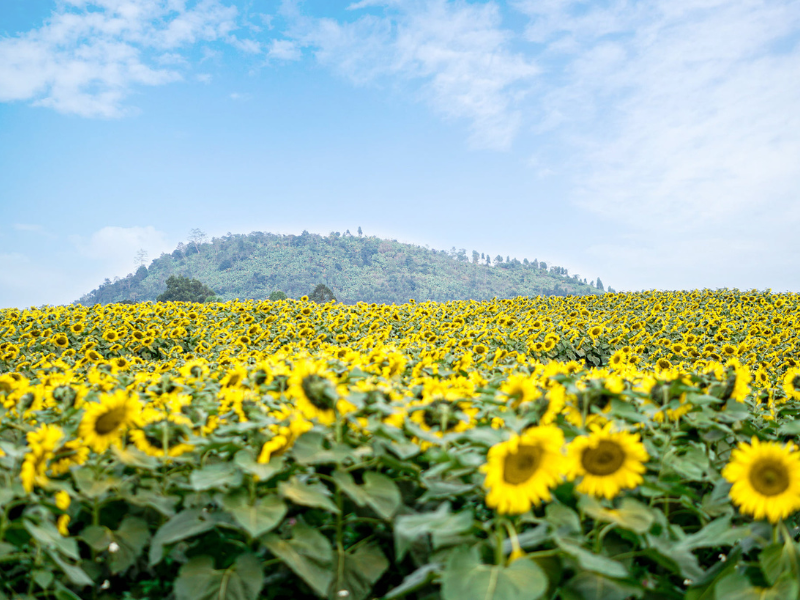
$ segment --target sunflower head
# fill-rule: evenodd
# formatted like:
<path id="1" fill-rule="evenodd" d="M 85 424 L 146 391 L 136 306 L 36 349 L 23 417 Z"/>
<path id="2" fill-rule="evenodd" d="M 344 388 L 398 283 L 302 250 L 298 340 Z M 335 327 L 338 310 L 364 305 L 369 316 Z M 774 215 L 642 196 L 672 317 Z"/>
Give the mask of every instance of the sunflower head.
<path id="1" fill-rule="evenodd" d="M 562 454 L 563 434 L 559 428 L 550 425 L 531 428 L 520 435 L 514 435 L 508 440 L 490 448 L 487 458 L 487 463 L 480 468 L 486 475 L 484 486 L 488 489 L 486 504 L 501 514 L 521 514 L 527 512 L 534 505 L 550 500 L 551 496 L 550 490 L 558 484 L 562 477 L 564 458 Z"/>
<path id="2" fill-rule="evenodd" d="M 731 460 L 722 472 L 722 476 L 732 484 L 730 495 L 731 499 L 743 513 L 751 515 L 756 519 L 768 519 L 772 524 L 788 517 L 800 508 L 800 454 L 792 444 L 782 445 L 776 442 L 761 442 L 754 436 L 749 445 L 743 442 L 731 453 Z"/>
<path id="3" fill-rule="evenodd" d="M 579 492 L 598 497 L 614 498 L 623 489 L 633 489 L 643 481 L 642 475 L 646 470 L 644 463 L 649 457 L 637 434 L 612 430 L 613 424 L 609 422 L 602 428 L 593 425 L 591 435 L 577 437 L 568 447 L 568 477 L 571 479 L 582 478 L 576 488 Z"/>
<path id="4" fill-rule="evenodd" d="M 102 453 L 112 444 L 121 444 L 122 434 L 132 425 L 138 423 L 141 412 L 141 403 L 135 393 L 131 393 L 126 390 L 117 390 L 110 394 L 102 394 L 100 403 L 93 403 L 87 406 L 79 427 L 79 433 L 81 437 L 95 452 Z"/>

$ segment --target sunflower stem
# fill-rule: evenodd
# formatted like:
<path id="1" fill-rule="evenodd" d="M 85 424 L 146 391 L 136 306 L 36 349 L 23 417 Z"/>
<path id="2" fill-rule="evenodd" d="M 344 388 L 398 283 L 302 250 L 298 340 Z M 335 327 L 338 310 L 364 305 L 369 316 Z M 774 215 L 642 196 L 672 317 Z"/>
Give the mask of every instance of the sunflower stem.
<path id="1" fill-rule="evenodd" d="M 504 519 L 500 518 L 495 523 L 495 565 L 502 566 L 504 562 L 503 546 L 504 540 Z"/>

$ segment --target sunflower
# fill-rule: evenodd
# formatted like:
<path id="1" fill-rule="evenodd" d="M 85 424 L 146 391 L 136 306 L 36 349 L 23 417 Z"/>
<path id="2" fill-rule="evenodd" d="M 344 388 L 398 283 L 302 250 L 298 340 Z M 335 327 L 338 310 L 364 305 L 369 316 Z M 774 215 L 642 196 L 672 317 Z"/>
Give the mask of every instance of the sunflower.
<path id="1" fill-rule="evenodd" d="M 119 339 L 120 335 L 115 329 L 110 329 L 105 332 L 102 336 L 104 340 L 111 343 L 115 342 Z"/>
<path id="2" fill-rule="evenodd" d="M 53 343 L 60 348 L 66 348 L 69 344 L 69 339 L 65 334 L 61 333 L 56 335 L 53 339 Z"/>
<path id="3" fill-rule="evenodd" d="M 86 444 L 98 453 L 102 453 L 112 444 L 121 445 L 121 437 L 128 427 L 138 422 L 141 411 L 141 404 L 137 395 L 126 390 L 117 390 L 111 394 L 102 394 L 100 403 L 93 403 L 87 406 L 79 427 L 79 434 Z"/>
<path id="4" fill-rule="evenodd" d="M 517 408 L 520 404 L 534 400 L 541 395 L 536 385 L 536 380 L 524 373 L 517 373 L 509 376 L 503 383 L 500 388 L 500 392 L 507 398 L 513 408 Z"/>
<path id="5" fill-rule="evenodd" d="M 85 326 L 83 323 L 78 322 L 71 325 L 69 329 L 74 334 L 79 334 L 84 330 Z"/>
<path id="6" fill-rule="evenodd" d="M 613 423 L 609 422 L 602 428 L 596 425 L 591 426 L 591 435 L 578 437 L 569 444 L 567 452 L 568 459 L 567 476 L 571 480 L 581 477 L 581 482 L 577 485 L 576 490 L 589 495 L 611 499 L 618 495 L 623 488 L 633 489 L 643 481 L 642 475 L 646 469 L 644 463 L 650 458 L 641 441 L 639 434 L 633 434 L 623 431 L 612 431 Z"/>
<path id="7" fill-rule="evenodd" d="M 589 328 L 588 333 L 592 340 L 596 340 L 603 332 L 603 327 L 600 325 L 595 325 Z"/>
<path id="8" fill-rule="evenodd" d="M 793 367 L 786 372 L 783 379 L 783 389 L 788 399 L 800 400 L 800 367 Z"/>
<path id="9" fill-rule="evenodd" d="M 26 437 L 30 450 L 25 456 L 20 473 L 20 478 L 26 493 L 31 493 L 36 485 L 43 487 L 49 482 L 46 473 L 49 461 L 53 458 L 55 450 L 58 446 L 64 435 L 60 427 L 53 425 L 44 425 L 34 431 L 27 433 Z"/>
<path id="10" fill-rule="evenodd" d="M 527 512 L 532 506 L 551 499 L 550 490 L 557 485 L 562 478 L 564 470 L 564 458 L 562 451 L 564 440 L 562 431 L 558 427 L 550 425 L 531 428 L 519 435 L 514 434 L 508 441 L 495 445 L 489 450 L 486 464 L 480 468 L 486 475 L 484 486 L 489 490 L 486 496 L 486 505 L 501 514 L 521 514 Z"/>
<path id="11" fill-rule="evenodd" d="M 272 437 L 266 442 L 263 445 L 257 461 L 263 464 L 268 463 L 272 457 L 281 455 L 292 446 L 298 437 L 312 428 L 312 424 L 306 420 L 299 414 L 295 414 L 287 425 L 279 425 L 275 424 L 270 426 L 269 430 Z"/>
<path id="12" fill-rule="evenodd" d="M 348 408 L 353 408 L 350 403 L 340 400 L 337 392 L 335 375 L 327 370 L 323 363 L 307 359 L 296 362 L 288 379 L 287 395 L 295 400 L 296 406 L 307 420 L 315 420 L 324 425 L 331 425 L 335 420 L 335 411 L 348 412 Z"/>
<path id="13" fill-rule="evenodd" d="M 193 450 L 194 446 L 188 443 L 186 433 L 180 425 L 176 425 L 171 418 L 152 419 L 141 429 L 136 429 L 131 432 L 130 437 L 136 447 L 147 455 L 160 458 L 169 457 L 176 457 Z"/>
<path id="14" fill-rule="evenodd" d="M 794 444 L 781 445 L 776 442 L 761 442 L 754 436 L 749 444 L 742 442 L 731 453 L 731 460 L 722 472 L 722 476 L 732 484 L 730 495 L 731 499 L 743 513 L 752 515 L 756 519 L 766 518 L 773 523 L 785 518 L 800 509 L 800 452 L 795 451 Z"/>

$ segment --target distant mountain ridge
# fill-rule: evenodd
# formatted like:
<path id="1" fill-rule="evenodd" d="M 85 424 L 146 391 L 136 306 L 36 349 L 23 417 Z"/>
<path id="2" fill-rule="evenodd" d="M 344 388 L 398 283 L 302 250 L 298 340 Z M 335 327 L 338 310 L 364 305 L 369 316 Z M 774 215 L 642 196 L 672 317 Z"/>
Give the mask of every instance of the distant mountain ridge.
<path id="1" fill-rule="evenodd" d="M 471 257 L 463 250 L 442 251 L 370 236 L 333 233 L 327 236 L 304 232 L 300 235 L 286 235 L 256 232 L 248 234 L 231 234 L 205 241 L 202 233 L 194 229 L 193 242 L 181 244 L 171 253 L 165 253 L 134 273 L 112 282 L 108 279 L 96 289 L 81 297 L 76 303 L 87 305 L 125 301 L 153 301 L 165 290 L 167 277 L 174 274 L 198 279 L 213 289 L 220 299 L 264 299 L 278 289 L 295 298 L 310 294 L 318 283 L 326 284 L 341 302 L 403 303 L 413 298 L 418 301 L 479 300 L 520 296 L 583 294 L 602 293 L 602 283 L 597 279 L 598 287 L 590 285 L 562 268 L 539 262 L 481 255 L 474 250 Z"/>

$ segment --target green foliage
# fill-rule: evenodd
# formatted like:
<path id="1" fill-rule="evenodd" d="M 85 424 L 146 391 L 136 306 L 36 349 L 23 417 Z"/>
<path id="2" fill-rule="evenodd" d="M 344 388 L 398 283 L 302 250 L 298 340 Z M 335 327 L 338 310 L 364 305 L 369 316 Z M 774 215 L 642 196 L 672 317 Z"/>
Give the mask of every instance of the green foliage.
<path id="1" fill-rule="evenodd" d="M 167 289 L 156 298 L 157 302 L 197 302 L 201 303 L 215 300 L 214 291 L 197 279 L 192 279 L 179 275 L 172 275 L 166 281 Z"/>
<path id="2" fill-rule="evenodd" d="M 330 301 L 337 301 L 333 293 L 326 285 L 322 284 L 318 284 L 312 293 L 308 299 L 318 304 L 323 304 Z"/>
<path id="3" fill-rule="evenodd" d="M 108 280 L 98 288 L 80 298 L 79 304 L 90 305 L 130 300 L 135 302 L 156 301 L 172 275 L 198 279 L 215 290 L 217 298 L 224 301 L 236 299 L 283 299 L 280 293 L 297 299 L 320 285 L 336 291 L 337 300 L 346 304 L 362 301 L 370 303 L 399 304 L 411 299 L 444 301 L 473 299 L 478 300 L 544 295 L 599 294 L 600 290 L 575 278 L 561 274 L 565 269 L 553 272 L 537 260 L 526 263 L 513 259 L 493 264 L 487 253 L 485 262 L 468 260 L 466 250 L 439 251 L 371 236 L 337 235 L 322 236 L 305 232 L 301 235 L 282 235 L 256 232 L 248 235 L 228 235 L 207 241 L 195 234 L 187 245 L 182 243 L 171 253 L 162 255 L 130 275 L 115 282 Z"/>
<path id="4" fill-rule="evenodd" d="M 287 296 L 283 291 L 277 290 L 271 293 L 268 298 L 271 301 L 275 301 L 286 300 Z"/>

